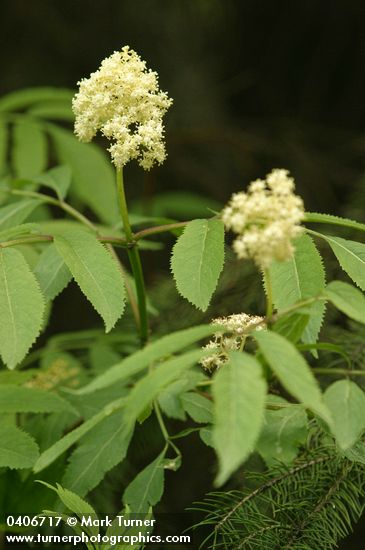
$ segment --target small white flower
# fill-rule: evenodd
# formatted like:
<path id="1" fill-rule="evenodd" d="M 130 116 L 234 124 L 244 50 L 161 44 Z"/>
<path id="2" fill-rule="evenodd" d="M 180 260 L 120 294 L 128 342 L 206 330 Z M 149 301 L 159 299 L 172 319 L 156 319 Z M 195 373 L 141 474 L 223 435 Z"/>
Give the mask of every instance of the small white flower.
<path id="1" fill-rule="evenodd" d="M 233 248 L 240 259 L 252 258 L 260 268 L 267 268 L 273 260 L 284 261 L 292 256 L 294 249 L 292 243 L 293 239 L 300 235 L 304 229 L 299 225 L 304 217 L 304 207 L 302 199 L 294 194 L 294 180 L 289 175 L 288 171 L 283 169 L 275 169 L 267 175 L 265 180 L 256 180 L 250 184 L 247 191 L 234 194 L 226 207 L 222 210 L 222 219 L 227 229 L 230 229 L 238 235 L 233 244 Z"/>
<path id="2" fill-rule="evenodd" d="M 136 159 L 145 170 L 149 170 L 155 163 L 162 164 L 166 157 L 164 138 L 164 127 L 162 121 L 163 116 L 171 105 L 172 101 L 165 92 L 159 90 L 157 73 L 146 68 L 146 64 L 135 51 L 126 46 L 119 52 L 115 52 L 109 57 L 103 60 L 99 69 L 90 75 L 89 79 L 82 79 L 79 83 L 79 92 L 75 95 L 72 105 L 76 117 L 75 124 L 75 133 L 81 141 L 88 142 L 92 140 L 95 135 L 99 131 L 112 142 L 109 151 L 115 165 L 120 168 L 131 160 Z"/>
<path id="3" fill-rule="evenodd" d="M 210 350 L 214 353 L 203 358 L 200 362 L 204 369 L 210 370 L 219 368 L 227 362 L 228 358 L 228 352 L 242 350 L 247 337 L 252 332 L 266 328 L 265 320 L 263 317 L 250 315 L 243 313 L 231 315 L 227 317 L 220 317 L 213 320 L 211 324 L 216 324 L 222 326 L 226 332 L 217 332 L 214 336 L 203 349 Z"/>

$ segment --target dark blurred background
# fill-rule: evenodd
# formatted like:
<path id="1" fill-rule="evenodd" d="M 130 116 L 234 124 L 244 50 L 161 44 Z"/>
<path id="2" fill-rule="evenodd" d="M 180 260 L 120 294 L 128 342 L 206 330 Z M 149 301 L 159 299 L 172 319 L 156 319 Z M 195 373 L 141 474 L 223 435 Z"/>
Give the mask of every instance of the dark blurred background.
<path id="1" fill-rule="evenodd" d="M 308 209 L 353 215 L 360 219 L 365 218 L 362 206 L 365 166 L 365 5 L 361 0 L 333 1 L 275 2 L 252 0 L 104 0 L 100 2 L 89 0 L 1 0 L 1 24 L 0 45 L 1 67 L 0 92 L 5 93 L 22 87 L 49 85 L 75 88 L 77 81 L 98 67 L 102 59 L 123 45 L 130 44 L 160 75 L 161 86 L 176 101 L 167 118 L 167 145 L 169 156 L 165 166 L 152 172 L 145 183 L 144 194 L 174 189 L 195 191 L 224 203 L 232 191 L 243 188 L 250 179 L 262 176 L 273 167 L 285 167 L 291 170 Z M 139 170 L 135 179 L 142 178 Z"/>
<path id="2" fill-rule="evenodd" d="M 75 88 L 78 80 L 97 69 L 102 59 L 128 43 L 160 76 L 161 88 L 174 98 L 174 104 L 166 119 L 168 159 L 164 166 L 146 175 L 134 167 L 128 167 L 129 197 L 135 201 L 152 201 L 156 194 L 184 191 L 211 198 L 213 204 L 224 204 L 233 192 L 244 188 L 250 180 L 263 176 L 274 167 L 288 168 L 296 179 L 298 192 L 304 197 L 307 209 L 349 216 L 365 222 L 365 3 L 360 0 L 347 0 L 287 2 L 248 0 L 0 0 L 1 27 L 0 40 L 1 73 L 0 94 L 30 86 L 55 86 Z M 191 502 L 197 487 L 189 494 L 189 471 L 181 469 L 179 486 L 187 491 L 186 502 Z M 344 544 L 343 548 L 364 548 L 360 525 L 357 533 Z M 187 469 L 197 467 L 196 457 L 191 457 Z M 203 464 L 197 468 L 203 475 Z"/>

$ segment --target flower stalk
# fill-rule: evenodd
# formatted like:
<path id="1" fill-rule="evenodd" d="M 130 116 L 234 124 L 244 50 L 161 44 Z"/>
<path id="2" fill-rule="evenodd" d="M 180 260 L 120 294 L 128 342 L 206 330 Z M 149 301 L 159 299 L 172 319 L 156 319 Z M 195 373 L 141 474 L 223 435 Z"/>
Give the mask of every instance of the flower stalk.
<path id="1" fill-rule="evenodd" d="M 136 287 L 139 317 L 139 327 L 141 344 L 144 345 L 148 339 L 148 324 L 145 287 L 144 278 L 138 247 L 133 234 L 130 224 L 124 186 L 123 172 L 121 168 L 116 169 L 116 176 L 119 206 L 119 207 L 124 229 L 127 245 L 131 245 L 127 249 L 129 259 Z"/>

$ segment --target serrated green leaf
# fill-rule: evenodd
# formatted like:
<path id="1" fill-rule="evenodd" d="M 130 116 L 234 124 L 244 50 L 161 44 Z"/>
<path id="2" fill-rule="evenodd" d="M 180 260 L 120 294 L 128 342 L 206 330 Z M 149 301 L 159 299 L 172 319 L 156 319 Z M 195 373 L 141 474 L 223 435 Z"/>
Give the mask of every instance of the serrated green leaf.
<path id="1" fill-rule="evenodd" d="M 365 224 L 346 218 L 328 214 L 317 213 L 311 212 L 305 212 L 305 221 L 308 222 L 321 223 L 334 225 L 347 227 L 358 230 L 365 231 Z"/>
<path id="2" fill-rule="evenodd" d="M 330 236 L 317 233 L 317 235 L 323 238 L 328 242 L 339 262 L 342 268 L 357 285 L 363 290 L 365 290 L 365 245 L 355 241 L 343 239 L 344 238 Z"/>
<path id="3" fill-rule="evenodd" d="M 59 199 L 61 200 L 65 199 L 66 196 L 71 183 L 71 170 L 69 166 L 58 166 L 53 168 L 45 173 L 35 178 L 35 181 L 40 184 L 50 188 L 55 191 Z"/>
<path id="4" fill-rule="evenodd" d="M 39 226 L 35 223 L 24 223 L 26 224 L 21 224 L 11 228 L 0 231 L 0 241 L 2 242 L 32 233 L 36 233 L 39 229 Z"/>
<path id="5" fill-rule="evenodd" d="M 307 416 L 303 407 L 299 405 L 290 405 L 283 399 L 276 396 L 269 396 L 271 402 L 285 403 L 289 406 L 273 410 L 266 409 L 262 430 L 256 448 L 266 463 L 268 467 L 273 466 L 278 460 L 282 463 L 289 464 L 295 459 L 298 454 L 300 445 L 304 444 L 306 440 L 308 427 L 307 422 Z"/>
<path id="6" fill-rule="evenodd" d="M 184 408 L 191 418 L 195 421 L 201 423 L 211 423 L 213 420 L 213 405 L 211 401 L 205 397 L 197 393 L 193 392 L 187 392 L 181 396 L 181 400 Z"/>
<path id="7" fill-rule="evenodd" d="M 324 400 L 331 413 L 334 422 L 332 430 L 340 447 L 345 450 L 352 446 L 361 435 L 365 428 L 365 396 L 363 391 L 353 381 L 343 379 L 332 384 L 326 389 L 324 396 Z"/>
<path id="8" fill-rule="evenodd" d="M 347 283 L 340 281 L 332 281 L 326 288 L 325 295 L 338 309 L 352 319 L 361 323 L 365 323 L 365 298 L 362 292 L 357 288 Z"/>
<path id="9" fill-rule="evenodd" d="M 94 144 L 87 144 L 79 142 L 71 133 L 52 125 L 47 125 L 55 145 L 56 150 L 60 163 L 70 166 L 73 177 L 73 190 L 81 200 L 95 212 L 105 224 L 111 225 L 118 222 L 120 218 L 118 208 L 118 204 L 114 173 L 110 163 L 102 151 Z"/>
<path id="10" fill-rule="evenodd" d="M 194 350 L 172 359 L 166 361 L 159 365 L 136 383 L 126 399 L 124 413 L 125 422 L 131 425 L 136 421 L 139 416 L 144 410 L 159 394 L 162 389 L 180 377 L 184 372 L 198 362 L 205 353 L 201 350 Z"/>
<path id="11" fill-rule="evenodd" d="M 57 250 L 65 262 L 82 291 L 103 319 L 108 333 L 123 313 L 125 301 L 125 292 L 123 278 L 117 264 L 110 254 L 102 244 L 98 242 L 95 236 L 85 231 L 70 230 L 54 237 L 54 242 Z"/>
<path id="12" fill-rule="evenodd" d="M 0 120 L 0 176 L 1 176 L 6 172 L 7 166 L 7 161 L 8 141 L 8 129 L 6 121 Z"/>
<path id="13" fill-rule="evenodd" d="M 224 261 L 224 226 L 222 221 L 217 219 L 204 220 L 192 220 L 187 224 L 182 234 L 175 243 L 171 259 L 171 267 L 179 293 L 199 309 L 206 311 L 218 282 L 219 276 L 222 270 Z"/>
<path id="14" fill-rule="evenodd" d="M 47 163 L 47 144 L 44 132 L 40 125 L 29 120 L 22 120 L 15 123 L 13 130 L 13 134 L 12 163 L 16 176 L 23 178 L 30 178 L 39 174 L 44 170 Z"/>
<path id="15" fill-rule="evenodd" d="M 44 249 L 34 269 L 34 273 L 38 281 L 43 294 L 47 300 L 53 300 L 68 284 L 72 278 L 71 272 L 58 252 L 55 245 L 51 244 Z"/>
<path id="16" fill-rule="evenodd" d="M 14 426 L 11 426 L 0 423 L 0 467 L 7 467 L 15 469 L 31 468 L 37 459 L 38 455 L 38 447 L 34 440 L 26 433 Z"/>
<path id="17" fill-rule="evenodd" d="M 71 90 L 63 88 L 43 87 L 33 87 L 15 91 L 4 96 L 0 100 L 0 111 L 3 112 L 23 109 L 33 104 L 44 101 L 51 100 L 67 101 L 71 102 L 74 92 Z"/>
<path id="18" fill-rule="evenodd" d="M 111 385 L 118 381 L 125 380 L 142 371 L 150 365 L 164 357 L 177 352 L 186 347 L 212 334 L 217 330 L 213 325 L 201 325 L 191 328 L 177 331 L 161 338 L 158 340 L 147 345 L 143 348 L 109 369 L 104 373 L 94 379 L 91 383 L 77 391 L 78 394 L 86 394 Z"/>
<path id="19" fill-rule="evenodd" d="M 63 487 L 57 483 L 55 487 L 43 481 L 38 480 L 38 484 L 39 483 L 56 492 L 61 501 L 66 507 L 69 510 L 74 514 L 75 514 L 81 521 L 83 517 L 91 517 L 93 520 L 97 518 L 96 512 L 92 506 L 78 495 L 67 489 Z M 89 534 L 96 535 L 98 534 L 99 530 L 97 526 L 86 527 L 85 531 L 89 532 Z M 64 517 L 67 519 L 67 516 Z"/>
<path id="20" fill-rule="evenodd" d="M 12 371 L 4 370 L 0 371 L 0 384 L 5 384 L 18 385 L 23 384 L 35 376 L 39 369 L 33 368 L 35 369 L 29 369 L 21 371 Z"/>
<path id="21" fill-rule="evenodd" d="M 98 485 L 108 471 L 122 461 L 126 455 L 133 430 L 126 425 L 123 411 L 116 411 L 114 414 L 102 420 L 100 424 L 92 429 L 80 442 L 78 447 L 71 456 L 63 480 L 63 484 L 69 489 L 74 491 L 83 496 Z"/>
<path id="22" fill-rule="evenodd" d="M 0 250 L 0 354 L 4 363 L 12 370 L 23 359 L 39 334 L 42 326 L 44 307 L 44 300 L 36 280 L 21 253 L 14 249 L 6 248 Z"/>
<path id="23" fill-rule="evenodd" d="M 165 449 L 156 459 L 139 473 L 127 487 L 123 496 L 123 502 L 129 506 L 133 514 L 138 514 L 146 512 L 153 506 L 159 502 L 162 496 L 164 488 L 164 465 Z"/>
<path id="24" fill-rule="evenodd" d="M 272 284 L 273 300 L 278 312 L 289 307 L 299 301 L 319 295 L 325 287 L 325 274 L 322 263 L 321 257 L 311 238 L 307 235 L 303 235 L 295 240 L 295 252 L 292 258 L 284 262 L 273 262 L 269 269 L 270 276 Z M 310 306 L 310 318 L 307 325 L 304 330 L 302 337 L 303 342 L 308 343 L 316 342 L 320 330 L 325 309 L 325 302 L 316 302 Z"/>
<path id="25" fill-rule="evenodd" d="M 287 391 L 307 407 L 311 409 L 322 418 L 330 425 L 332 425 L 332 419 L 329 411 L 325 404 L 318 384 L 310 369 L 308 364 L 292 343 L 291 343 L 282 336 L 271 331 L 256 331 L 254 335 L 266 360 L 281 383 Z"/>
<path id="26" fill-rule="evenodd" d="M 222 485 L 235 470 L 240 466 L 253 450 L 261 429 L 264 413 L 266 390 L 266 383 L 262 375 L 262 369 L 260 363 L 253 357 L 245 353 L 232 352 L 228 362 L 218 372 L 214 378 L 212 389 L 214 400 L 214 413 L 215 423 L 213 429 L 213 442 L 219 458 L 219 473 L 216 479 L 216 485 Z"/>
<path id="27" fill-rule="evenodd" d="M 123 407 L 125 399 L 121 398 L 110 403 L 99 412 L 75 429 L 70 432 L 41 454 L 34 466 L 33 470 L 36 473 L 44 469 L 52 463 L 75 443 L 78 441 L 104 419 L 117 410 Z"/>
<path id="28" fill-rule="evenodd" d="M 297 313 L 293 313 L 292 315 L 284 316 L 274 323 L 272 329 L 279 334 L 280 334 L 290 341 L 294 343 L 299 341 L 308 323 L 310 316 L 308 315 Z"/>
<path id="29" fill-rule="evenodd" d="M 27 412 L 36 413 L 59 412 L 67 411 L 68 412 L 76 412 L 68 402 L 53 392 L 50 392 L 35 388 L 19 387 L 19 386 L 0 384 L 0 413 Z"/>
<path id="30" fill-rule="evenodd" d="M 345 454 L 346 458 L 353 462 L 357 462 L 365 465 L 365 445 L 362 441 L 358 441 L 356 444 L 346 450 L 344 454 Z"/>
<path id="31" fill-rule="evenodd" d="M 19 225 L 32 213 L 35 208 L 41 204 L 41 201 L 37 199 L 25 199 L 27 200 L 18 201 L 10 204 L 6 206 L 0 208 L 0 230 L 4 231 Z"/>

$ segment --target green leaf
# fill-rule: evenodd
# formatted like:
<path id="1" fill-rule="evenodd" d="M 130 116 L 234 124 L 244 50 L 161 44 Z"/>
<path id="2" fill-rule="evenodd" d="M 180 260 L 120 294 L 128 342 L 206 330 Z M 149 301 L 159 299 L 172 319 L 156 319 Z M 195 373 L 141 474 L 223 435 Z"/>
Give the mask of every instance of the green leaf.
<path id="1" fill-rule="evenodd" d="M 328 214 L 317 213 L 309 212 L 305 212 L 305 221 L 308 222 L 321 223 L 340 226 L 348 227 L 354 229 L 365 231 L 365 224 L 349 219 Z"/>
<path id="2" fill-rule="evenodd" d="M 14 249 L 7 248 L 0 250 L 0 354 L 5 364 L 12 370 L 22 360 L 38 336 L 42 327 L 44 304 L 44 300 L 36 280 L 21 253 Z"/>
<path id="3" fill-rule="evenodd" d="M 0 425 L 0 467 L 8 467 L 14 469 L 31 468 L 38 457 L 38 447 L 34 440 L 26 433 L 14 426 L 6 425 L 2 422 Z"/>
<path id="4" fill-rule="evenodd" d="M 295 343 L 299 341 L 308 323 L 310 316 L 299 313 L 293 313 L 292 315 L 288 315 L 284 316 L 274 323 L 273 327 L 272 327 L 274 331 L 280 334 L 293 343 Z"/>
<path id="5" fill-rule="evenodd" d="M 324 394 L 324 400 L 333 418 L 334 422 L 332 431 L 340 447 L 345 450 L 352 446 L 361 435 L 365 428 L 365 397 L 364 393 L 354 382 L 344 379 L 331 384 L 326 390 Z"/>
<path id="6" fill-rule="evenodd" d="M 58 252 L 54 244 L 51 244 L 45 248 L 39 258 L 34 270 L 34 273 L 38 281 L 43 294 L 47 300 L 53 300 L 68 284 L 72 278 L 71 272 Z"/>
<path id="7" fill-rule="evenodd" d="M 18 201 L 10 204 L 6 206 L 0 208 L 0 230 L 3 231 L 14 227 L 19 225 L 32 213 L 35 208 L 41 204 L 41 201 L 36 199 L 25 199 L 27 200 Z"/>
<path id="8" fill-rule="evenodd" d="M 119 216 L 117 196 L 114 174 L 111 165 L 102 151 L 94 144 L 87 144 L 79 142 L 71 133 L 52 125 L 47 125 L 55 145 L 59 161 L 63 164 L 70 166 L 73 176 L 73 190 L 82 201 L 85 204 L 91 208 L 100 218 L 106 224 L 111 225 L 119 221 Z"/>
<path id="9" fill-rule="evenodd" d="M 80 442 L 78 447 L 71 456 L 63 480 L 63 484 L 69 489 L 74 491 L 83 496 L 98 485 L 108 471 L 124 459 L 128 449 L 129 444 L 133 431 L 128 427 L 124 421 L 124 411 L 117 411 L 110 416 L 105 418 L 100 424 L 92 429 Z"/>
<path id="10" fill-rule="evenodd" d="M 59 100 L 61 101 L 46 101 L 37 104 L 33 107 L 29 109 L 28 113 L 34 117 L 38 117 L 46 119 L 68 121 L 73 122 L 75 117 L 72 111 L 71 105 L 71 101 Z"/>
<path id="11" fill-rule="evenodd" d="M 13 239 L 23 236 L 31 234 L 36 234 L 39 230 L 39 226 L 35 223 L 24 223 L 5 230 L 0 231 L 0 241 L 2 242 Z"/>
<path id="12" fill-rule="evenodd" d="M 71 170 L 69 166 L 58 166 L 53 168 L 45 173 L 35 178 L 35 181 L 40 184 L 50 188 L 55 191 L 59 199 L 61 200 L 65 199 L 66 196 L 71 183 Z"/>
<path id="13" fill-rule="evenodd" d="M 66 507 L 69 510 L 74 514 L 75 514 L 81 521 L 83 517 L 90 517 L 94 519 L 97 518 L 97 514 L 92 506 L 78 495 L 67 489 L 63 487 L 57 483 L 55 487 L 41 480 L 36 480 L 41 484 L 56 492 L 61 501 Z M 99 531 L 98 526 L 91 526 L 92 527 L 83 528 L 92 535 L 97 535 Z"/>
<path id="14" fill-rule="evenodd" d="M 6 122 L 2 120 L 0 120 L 0 176 L 1 176 L 6 172 L 7 168 L 7 161 L 8 141 L 8 128 Z"/>
<path id="15" fill-rule="evenodd" d="M 181 395 L 181 400 L 184 408 L 191 418 L 195 421 L 201 423 L 211 423 L 213 420 L 213 406 L 211 401 L 205 397 L 201 395 L 194 392 L 189 392 Z"/>
<path id="16" fill-rule="evenodd" d="M 15 91 L 0 98 L 0 111 L 3 112 L 22 109 L 39 102 L 50 100 L 58 100 L 72 103 L 71 102 L 74 92 L 71 90 L 62 88 L 42 87 L 33 87 Z"/>
<path id="17" fill-rule="evenodd" d="M 186 353 L 180 356 L 166 361 L 159 365 L 136 383 L 126 399 L 125 406 L 125 422 L 130 424 L 134 423 L 148 405 L 157 397 L 161 390 L 172 382 L 179 379 L 186 370 L 190 368 L 199 361 L 204 354 L 203 350 L 194 350 Z"/>
<path id="18" fill-rule="evenodd" d="M 266 390 L 266 384 L 262 374 L 261 366 L 256 359 L 245 353 L 232 352 L 228 363 L 221 368 L 214 378 L 212 389 L 214 400 L 214 413 L 215 423 L 213 429 L 213 440 L 219 459 L 219 473 L 216 479 L 216 485 L 222 485 L 235 470 L 240 466 L 253 450 L 261 429 L 264 413 Z"/>
<path id="19" fill-rule="evenodd" d="M 35 413 L 60 412 L 67 411 L 77 413 L 67 401 L 56 394 L 56 393 L 34 388 L 22 387 L 11 385 L 0 384 L 0 413 L 28 412 Z"/>
<path id="20" fill-rule="evenodd" d="M 361 323 L 365 323 L 365 297 L 361 291 L 349 284 L 341 281 L 332 281 L 326 288 L 325 295 L 338 309 L 352 319 Z"/>
<path id="21" fill-rule="evenodd" d="M 342 268 L 357 285 L 363 290 L 365 290 L 365 245 L 355 241 L 348 240 L 338 237 L 334 237 L 317 233 L 316 234 L 326 240 L 330 245 Z"/>
<path id="22" fill-rule="evenodd" d="M 274 466 L 277 460 L 288 465 L 295 459 L 299 451 L 299 447 L 305 443 L 308 429 L 306 412 L 302 406 L 298 405 L 291 405 L 283 399 L 273 395 L 269 395 L 268 398 L 270 402 L 287 404 L 289 406 L 273 410 L 266 409 L 262 430 L 256 448 L 266 463 L 268 467 Z"/>
<path id="23" fill-rule="evenodd" d="M 192 221 L 187 224 L 182 234 L 175 243 L 171 260 L 171 267 L 179 293 L 199 309 L 206 311 L 218 282 L 219 276 L 222 270 L 224 261 L 224 226 L 221 220 L 213 219 L 207 220 L 200 219 Z"/>
<path id="24" fill-rule="evenodd" d="M 357 462 L 365 465 L 365 445 L 362 441 L 358 441 L 353 446 L 346 450 L 344 454 L 345 454 L 346 458 L 353 462 Z"/>
<path id="25" fill-rule="evenodd" d="M 74 444 L 78 441 L 104 419 L 123 406 L 125 399 L 121 398 L 110 403 L 99 412 L 81 425 L 67 434 L 41 454 L 33 469 L 35 473 L 39 472 L 49 466 L 53 462 Z"/>
<path id="26" fill-rule="evenodd" d="M 271 331 L 256 331 L 254 336 L 266 360 L 277 377 L 286 390 L 297 399 L 325 420 L 329 425 L 333 425 L 330 413 L 324 402 L 319 386 L 306 361 L 293 345 L 282 336 Z"/>
<path id="27" fill-rule="evenodd" d="M 112 329 L 124 310 L 125 294 L 123 278 L 116 262 L 102 244 L 98 242 L 95 236 L 85 231 L 67 230 L 61 235 L 55 235 L 54 242 L 57 250 L 62 257 L 82 291 L 103 319 L 107 333 Z"/>
<path id="28" fill-rule="evenodd" d="M 205 444 L 206 445 L 212 448 L 214 448 L 213 435 L 213 430 L 211 426 L 208 426 L 204 427 L 199 430 L 199 434 L 201 439 Z"/>
<path id="29" fill-rule="evenodd" d="M 77 391 L 78 394 L 86 394 L 111 385 L 118 381 L 125 380 L 142 371 L 151 364 L 178 351 L 212 334 L 217 330 L 213 325 L 201 325 L 195 327 L 174 332 L 157 340 L 147 345 L 143 348 L 112 367 L 102 374 L 94 379 L 91 383 Z"/>
<path id="30" fill-rule="evenodd" d="M 186 420 L 186 416 L 181 397 L 184 394 L 193 388 L 195 388 L 198 383 L 206 378 L 202 372 L 197 370 L 191 370 L 184 373 L 182 377 L 168 386 L 159 395 L 158 402 L 163 412 L 169 417 L 182 420 Z"/>
<path id="31" fill-rule="evenodd" d="M 325 274 L 322 263 L 321 257 L 311 238 L 307 235 L 303 235 L 295 240 L 295 251 L 294 255 L 291 259 L 284 262 L 273 262 L 269 269 L 272 284 L 273 300 L 276 307 L 279 313 L 299 301 L 319 295 L 325 287 Z M 308 343 L 316 342 L 322 324 L 325 307 L 324 302 L 316 302 L 311 305 L 309 310 L 310 318 L 307 325 L 304 330 L 302 338 L 303 342 Z"/>
<path id="32" fill-rule="evenodd" d="M 44 170 L 47 163 L 47 145 L 45 135 L 41 127 L 37 124 L 31 121 L 21 120 L 14 125 L 13 132 L 13 146 L 12 150 L 13 154 L 12 161 L 13 166 L 16 176 L 23 178 L 27 178 L 35 176 L 39 174 Z"/>
<path id="33" fill-rule="evenodd" d="M 138 514 L 148 512 L 150 506 L 153 506 L 159 502 L 162 496 L 164 488 L 164 465 L 165 449 L 156 459 L 139 473 L 127 487 L 123 496 L 123 502 L 130 506 L 131 512 L 134 514 Z"/>

